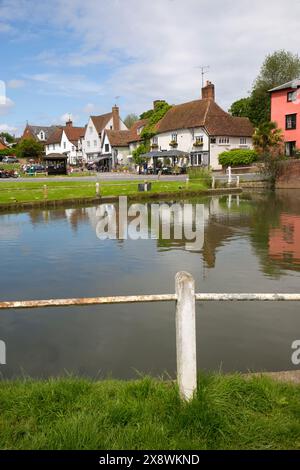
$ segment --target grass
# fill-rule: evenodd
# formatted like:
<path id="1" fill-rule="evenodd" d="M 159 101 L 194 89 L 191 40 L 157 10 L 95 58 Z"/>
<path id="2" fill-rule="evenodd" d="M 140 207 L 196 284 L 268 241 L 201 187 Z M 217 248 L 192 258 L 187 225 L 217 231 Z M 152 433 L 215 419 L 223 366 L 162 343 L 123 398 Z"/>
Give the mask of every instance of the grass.
<path id="1" fill-rule="evenodd" d="M 6 182 L 0 185 L 0 204 L 17 203 L 37 201 L 44 201 L 44 182 Z M 80 198 L 91 198 L 96 196 L 95 183 L 93 182 L 76 181 L 66 182 L 47 182 L 47 200 L 64 200 Z M 120 181 L 115 183 L 109 182 L 100 182 L 100 192 L 102 196 L 138 195 L 138 185 L 141 181 Z M 179 192 L 183 190 L 200 191 L 207 189 L 207 187 L 203 181 L 193 181 L 187 184 L 184 182 L 168 182 L 162 181 L 160 182 L 152 182 L 152 188 L 151 193 L 158 193 Z"/>
<path id="2" fill-rule="evenodd" d="M 215 374 L 200 377 L 196 397 L 189 403 L 183 403 L 179 398 L 176 385 L 146 377 L 136 381 L 117 381 L 109 380 L 94 382 L 89 380 L 72 378 L 38 381 L 25 380 L 12 382 L 3 380 L 0 384 L 0 449 L 7 449 L 277 449 L 300 449 L 300 386 L 276 382 L 264 377 L 244 378 L 238 374 L 226 376 Z"/>

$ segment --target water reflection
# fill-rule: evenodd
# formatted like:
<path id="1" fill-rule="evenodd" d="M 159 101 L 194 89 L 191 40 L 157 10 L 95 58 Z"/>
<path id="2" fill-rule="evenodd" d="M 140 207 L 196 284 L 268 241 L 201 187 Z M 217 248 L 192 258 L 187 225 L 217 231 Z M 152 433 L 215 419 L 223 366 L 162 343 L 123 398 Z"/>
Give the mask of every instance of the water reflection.
<path id="1" fill-rule="evenodd" d="M 0 215 L 0 300 L 15 299 L 77 297 L 105 295 L 124 295 L 146 293 L 166 293 L 174 291 L 174 274 L 180 270 L 187 270 L 194 275 L 198 292 L 298 292 L 300 283 L 300 191 L 274 193 L 261 193 L 203 198 L 189 201 L 169 201 L 204 204 L 204 244 L 197 253 L 185 250 L 186 240 L 174 238 L 174 222 L 169 240 L 164 240 L 159 229 L 155 240 L 98 240 L 96 232 L 98 217 L 97 207 L 82 207 L 53 210 L 32 210 L 25 213 Z M 156 374 L 175 372 L 174 304 L 137 306 L 125 305 L 89 308 L 51 309 L 21 312 L 7 311 L 1 312 L 0 325 L 0 338 L 7 343 L 7 366 L 0 366 L 0 375 L 11 377 L 25 373 L 34 376 L 45 376 L 63 374 L 67 371 L 92 376 L 112 374 L 117 377 L 125 378 L 137 376 L 135 370 Z M 198 363 L 200 368 L 232 370 L 276 370 L 293 368 L 290 358 L 292 342 L 300 336 L 300 320 L 296 304 L 257 304 L 245 303 L 215 304 L 197 304 Z M 160 228 L 164 221 L 163 214 L 160 219 Z"/>

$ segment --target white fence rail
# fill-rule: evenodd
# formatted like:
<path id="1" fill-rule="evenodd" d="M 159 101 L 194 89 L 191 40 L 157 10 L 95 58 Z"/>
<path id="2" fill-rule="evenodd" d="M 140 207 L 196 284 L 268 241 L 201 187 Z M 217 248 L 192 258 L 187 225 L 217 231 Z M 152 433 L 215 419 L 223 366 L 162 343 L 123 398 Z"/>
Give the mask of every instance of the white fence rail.
<path id="1" fill-rule="evenodd" d="M 186 400 L 190 400 L 196 391 L 197 383 L 196 340 L 196 329 L 195 306 L 195 301 L 300 301 L 300 294 L 286 293 L 195 293 L 195 285 L 193 277 L 188 272 L 177 272 L 175 279 L 175 294 L 140 295 L 134 296 L 119 296 L 84 298 L 58 299 L 38 300 L 16 301 L 0 301 L 0 310 L 11 309 L 25 309 L 53 307 L 101 305 L 131 303 L 157 302 L 176 301 L 176 342 L 177 364 L 177 379 L 181 396 Z"/>

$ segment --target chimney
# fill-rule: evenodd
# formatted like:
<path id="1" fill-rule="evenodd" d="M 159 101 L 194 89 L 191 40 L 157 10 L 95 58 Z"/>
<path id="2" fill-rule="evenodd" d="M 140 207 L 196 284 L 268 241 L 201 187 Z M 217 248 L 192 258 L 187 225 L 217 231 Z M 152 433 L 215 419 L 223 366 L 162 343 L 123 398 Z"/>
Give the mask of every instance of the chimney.
<path id="1" fill-rule="evenodd" d="M 112 109 L 113 125 L 113 130 L 119 131 L 120 129 L 120 120 L 119 111 L 119 107 L 115 105 Z"/>
<path id="2" fill-rule="evenodd" d="M 69 119 L 66 123 L 66 127 L 72 127 L 73 125 L 73 123 L 71 119 Z"/>
<path id="3" fill-rule="evenodd" d="M 215 100 L 215 89 L 214 84 L 213 84 L 209 81 L 207 81 L 205 85 L 202 89 L 202 99 L 210 99 Z"/>

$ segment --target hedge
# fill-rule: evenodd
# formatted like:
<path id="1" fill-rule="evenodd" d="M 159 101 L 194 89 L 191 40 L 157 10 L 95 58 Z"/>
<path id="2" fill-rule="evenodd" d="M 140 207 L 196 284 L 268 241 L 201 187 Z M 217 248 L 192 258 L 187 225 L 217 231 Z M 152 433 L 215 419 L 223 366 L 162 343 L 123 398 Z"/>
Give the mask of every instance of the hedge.
<path id="1" fill-rule="evenodd" d="M 255 150 L 245 149 L 235 149 L 237 150 L 232 150 L 223 152 L 219 155 L 218 160 L 219 158 L 219 163 L 223 166 L 249 165 L 258 160 L 258 156 Z"/>

